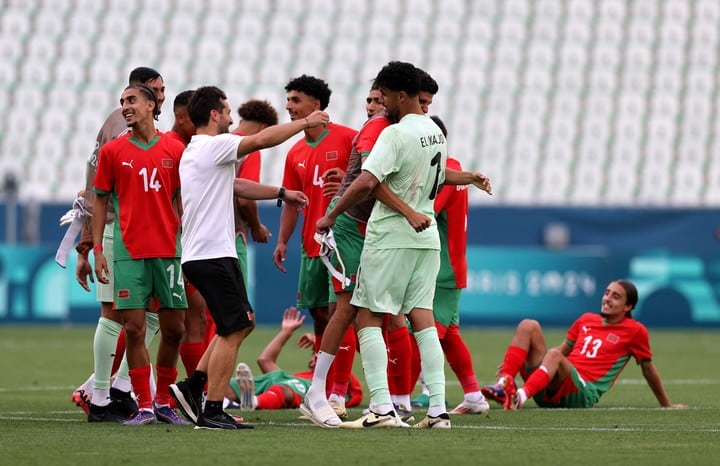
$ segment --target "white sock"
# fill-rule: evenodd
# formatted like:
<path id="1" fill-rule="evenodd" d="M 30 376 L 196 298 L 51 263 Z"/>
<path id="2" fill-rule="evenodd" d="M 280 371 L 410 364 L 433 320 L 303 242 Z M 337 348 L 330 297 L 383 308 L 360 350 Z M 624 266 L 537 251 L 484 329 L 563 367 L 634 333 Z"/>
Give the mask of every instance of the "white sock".
<path id="1" fill-rule="evenodd" d="M 475 391 L 477 392 L 469 392 L 464 394 L 464 398 L 468 401 L 473 402 L 480 402 L 484 400 L 484 397 L 480 391 Z"/>
<path id="2" fill-rule="evenodd" d="M 411 404 L 410 400 L 410 396 L 409 394 L 407 395 L 391 395 L 392 402 L 396 405 L 402 407 L 406 409 L 410 409 Z"/>
<path id="3" fill-rule="evenodd" d="M 109 405 L 111 401 L 110 396 L 109 389 L 103 389 L 93 388 L 92 393 L 93 393 L 92 400 L 92 404 L 102 407 Z"/>

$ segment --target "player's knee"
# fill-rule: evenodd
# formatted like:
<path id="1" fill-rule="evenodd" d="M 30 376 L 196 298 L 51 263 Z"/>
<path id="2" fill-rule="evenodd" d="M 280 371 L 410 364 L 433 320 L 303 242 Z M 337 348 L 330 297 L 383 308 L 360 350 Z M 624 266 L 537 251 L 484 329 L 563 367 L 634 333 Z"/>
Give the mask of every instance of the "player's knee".
<path id="1" fill-rule="evenodd" d="M 540 324 L 537 320 L 531 319 L 523 319 L 517 326 L 517 333 L 521 333 L 528 334 L 536 332 L 541 330 Z"/>

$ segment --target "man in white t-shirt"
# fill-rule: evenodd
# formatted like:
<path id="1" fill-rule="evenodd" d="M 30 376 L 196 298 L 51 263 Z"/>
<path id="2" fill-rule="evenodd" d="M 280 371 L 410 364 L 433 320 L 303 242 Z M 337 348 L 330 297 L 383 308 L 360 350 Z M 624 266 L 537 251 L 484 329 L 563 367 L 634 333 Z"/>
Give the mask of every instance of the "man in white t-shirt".
<path id="1" fill-rule="evenodd" d="M 180 165 L 181 194 L 183 211 L 182 224 L 182 268 L 186 276 L 198 289 L 205 299 L 216 326 L 216 334 L 191 376 L 171 386 L 171 392 L 183 414 L 201 429 L 229 429 L 252 428 L 249 424 L 240 423 L 223 411 L 222 403 L 234 366 L 240 344 L 254 327 L 255 321 L 237 259 L 233 210 L 233 195 L 253 199 L 280 199 L 299 209 L 306 207 L 307 199 L 303 193 L 235 178 L 237 162 L 251 152 L 279 144 L 306 128 L 325 125 L 330 121 L 326 113 L 318 111 L 303 119 L 267 128 L 251 136 L 242 136 L 227 134 L 233 122 L 226 94 L 217 87 L 208 86 L 196 89 L 188 105 L 189 115 L 197 130 L 184 152 Z M 206 381 L 209 385 L 204 410 L 201 403 L 202 391 Z"/>

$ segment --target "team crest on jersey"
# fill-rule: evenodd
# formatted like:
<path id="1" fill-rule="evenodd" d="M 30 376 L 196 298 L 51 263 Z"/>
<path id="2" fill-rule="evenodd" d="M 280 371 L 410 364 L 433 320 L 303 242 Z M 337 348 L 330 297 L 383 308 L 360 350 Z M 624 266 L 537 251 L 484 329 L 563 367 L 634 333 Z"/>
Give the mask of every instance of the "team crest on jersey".
<path id="1" fill-rule="evenodd" d="M 173 168 L 174 164 L 173 160 L 171 159 L 162 159 L 162 167 L 165 168 Z"/>
<path id="2" fill-rule="evenodd" d="M 328 151 L 330 152 L 326 152 L 326 161 L 337 160 L 338 160 L 338 152 L 336 151 Z"/>
<path id="3" fill-rule="evenodd" d="M 620 338 L 616 335 L 612 333 L 611 333 L 607 335 L 606 340 L 611 343 L 615 344 L 619 342 Z"/>
<path id="4" fill-rule="evenodd" d="M 123 290 L 118 290 L 118 299 L 126 299 L 130 298 L 130 290 L 126 289 L 121 289 Z"/>

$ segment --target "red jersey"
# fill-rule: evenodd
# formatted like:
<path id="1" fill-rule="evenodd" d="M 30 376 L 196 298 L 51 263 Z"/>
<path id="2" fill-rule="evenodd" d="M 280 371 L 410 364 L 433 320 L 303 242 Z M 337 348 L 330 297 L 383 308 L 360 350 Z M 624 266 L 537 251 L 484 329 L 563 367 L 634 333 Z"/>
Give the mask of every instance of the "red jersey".
<path id="1" fill-rule="evenodd" d="M 652 359 L 652 355 L 649 344 L 649 334 L 647 328 L 641 323 L 630 318 L 626 318 L 616 324 L 606 324 L 600 314 L 594 313 L 585 313 L 573 323 L 566 336 L 566 343 L 572 347 L 572 352 L 567 356 L 569 360 L 583 379 L 593 384 L 601 395 L 609 390 L 631 357 L 635 358 L 638 364 Z"/>
<path id="2" fill-rule="evenodd" d="M 467 288 L 467 263 L 466 258 L 468 197 L 467 186 L 460 186 L 444 185 L 438 193 L 434 202 L 434 208 L 436 215 L 437 226 L 441 242 L 441 265 L 436 281 L 437 286 L 444 288 Z M 458 160 L 448 157 L 446 167 L 460 172 L 463 168 Z"/>
<path id="3" fill-rule="evenodd" d="M 165 134 L 181 143 L 183 146 L 187 146 L 187 142 L 176 132 L 172 130 L 165 133 Z"/>
<path id="4" fill-rule="evenodd" d="M 331 199 L 323 196 L 321 175 L 327 170 L 333 168 L 339 168 L 345 171 L 347 167 L 353 139 L 356 134 L 355 130 L 341 125 L 330 123 L 327 128 L 316 141 L 308 141 L 306 137 L 297 142 L 289 151 L 286 158 L 283 181 L 283 186 L 288 189 L 302 191 L 309 197 L 308 207 L 303 211 L 305 216 L 302 229 L 302 237 L 303 247 L 308 257 L 319 257 L 319 244 L 313 240 L 316 221 L 324 215 Z"/>
<path id="5" fill-rule="evenodd" d="M 169 258 L 180 257 L 180 243 L 179 239 L 180 223 L 172 204 L 180 188 L 179 163 L 185 146 L 169 136 L 158 135 L 147 145 L 140 143 L 128 134 L 105 144 L 102 148 L 94 184 L 95 192 L 101 195 L 110 195 L 116 211 L 114 253 L 116 259 Z"/>

